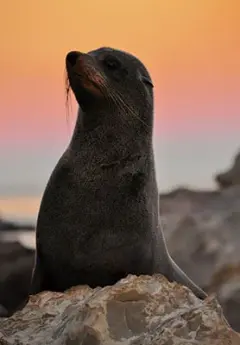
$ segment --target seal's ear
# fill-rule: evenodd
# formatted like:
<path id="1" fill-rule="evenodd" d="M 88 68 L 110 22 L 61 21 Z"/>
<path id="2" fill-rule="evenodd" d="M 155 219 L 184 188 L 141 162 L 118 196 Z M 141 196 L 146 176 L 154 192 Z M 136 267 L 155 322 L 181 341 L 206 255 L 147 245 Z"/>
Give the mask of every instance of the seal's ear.
<path id="1" fill-rule="evenodd" d="M 144 76 L 142 76 L 141 79 L 143 82 L 145 84 L 151 87 L 152 89 L 154 86 L 151 80 L 148 78 Z"/>

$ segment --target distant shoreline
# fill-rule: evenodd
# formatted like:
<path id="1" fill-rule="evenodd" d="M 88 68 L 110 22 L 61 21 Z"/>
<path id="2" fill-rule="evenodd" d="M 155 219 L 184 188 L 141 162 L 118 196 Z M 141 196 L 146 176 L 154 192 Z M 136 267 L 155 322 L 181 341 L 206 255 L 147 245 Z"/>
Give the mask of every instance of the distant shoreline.
<path id="1" fill-rule="evenodd" d="M 19 231 L 34 231 L 35 229 L 35 227 L 34 222 L 27 221 L 22 222 L 17 220 L 9 220 L 1 218 L 0 219 L 0 233 L 3 231 L 7 231 L 9 232 L 14 231 L 12 232 Z"/>

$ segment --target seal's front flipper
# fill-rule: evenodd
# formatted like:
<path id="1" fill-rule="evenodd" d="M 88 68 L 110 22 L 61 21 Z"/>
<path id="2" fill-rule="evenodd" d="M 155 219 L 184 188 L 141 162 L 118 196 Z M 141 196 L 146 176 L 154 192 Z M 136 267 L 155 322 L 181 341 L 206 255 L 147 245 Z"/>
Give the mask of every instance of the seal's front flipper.
<path id="1" fill-rule="evenodd" d="M 44 287 L 44 280 L 45 282 L 44 276 L 44 272 L 41 266 L 37 253 L 36 254 L 35 265 L 33 271 L 31 283 L 29 293 L 31 295 L 35 295 L 45 290 Z"/>
<path id="2" fill-rule="evenodd" d="M 167 278 L 172 281 L 176 281 L 176 282 L 186 286 L 187 287 L 200 299 L 205 299 L 207 296 L 207 294 L 190 279 L 180 268 L 174 261 L 170 256 L 170 263 L 171 265 L 168 275 L 166 275 Z"/>

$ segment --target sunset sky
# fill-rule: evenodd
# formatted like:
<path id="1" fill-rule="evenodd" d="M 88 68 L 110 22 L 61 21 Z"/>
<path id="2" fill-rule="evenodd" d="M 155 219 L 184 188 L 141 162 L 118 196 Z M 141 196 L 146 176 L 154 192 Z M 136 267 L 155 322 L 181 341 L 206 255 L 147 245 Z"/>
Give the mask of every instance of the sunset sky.
<path id="1" fill-rule="evenodd" d="M 67 125 L 64 90 L 64 61 L 66 53 L 70 50 L 88 51 L 105 45 L 128 51 L 138 56 L 149 69 L 155 84 L 155 135 L 156 157 L 160 189 L 165 190 L 181 184 L 204 188 L 212 187 L 212 176 L 216 171 L 227 168 L 233 156 L 240 147 L 240 0 L 94 0 L 90 1 L 70 0 L 9 0 L 1 4 L 0 25 L 1 45 L 0 68 L 1 77 L 0 90 L 0 153 L 1 163 L 0 196 L 0 211 L 13 215 L 17 212 L 23 216 L 31 214 L 35 218 L 40 198 L 50 173 L 68 141 L 74 124 L 76 107 L 75 101 L 72 96 L 72 106 L 71 125 Z"/>

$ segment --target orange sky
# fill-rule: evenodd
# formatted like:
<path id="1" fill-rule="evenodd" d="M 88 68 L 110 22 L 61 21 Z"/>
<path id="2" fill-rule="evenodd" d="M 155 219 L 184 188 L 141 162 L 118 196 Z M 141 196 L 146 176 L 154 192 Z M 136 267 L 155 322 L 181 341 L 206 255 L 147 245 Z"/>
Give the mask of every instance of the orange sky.
<path id="1" fill-rule="evenodd" d="M 3 169 L 1 168 L 1 190 L 3 195 L 11 195 L 11 199 L 0 198 L 0 208 L 4 213 L 15 215 L 23 214 L 36 215 L 41 194 L 43 187 L 54 164 L 70 134 L 66 121 L 66 113 L 64 95 L 64 62 L 66 53 L 70 50 L 88 51 L 101 46 L 110 46 L 136 54 L 146 65 L 151 72 L 155 85 L 157 135 L 162 140 L 164 134 L 168 141 L 163 150 L 171 165 L 159 163 L 160 168 L 166 165 L 163 187 L 184 181 L 206 184 L 211 178 L 210 174 L 218 163 L 220 167 L 227 163 L 234 147 L 238 144 L 238 133 L 240 126 L 240 0 L 94 0 L 90 1 L 72 0 L 9 0 L 1 2 L 0 23 L 0 42 L 1 46 L 0 65 L 0 153 Z M 191 148 L 198 151 L 193 162 Z M 73 97 L 73 111 L 77 107 Z M 26 198 L 36 194 L 36 198 Z M 21 196 L 14 200 L 13 195 Z"/>
<path id="2" fill-rule="evenodd" d="M 175 131 L 179 129 L 186 131 L 203 126 L 213 128 L 217 118 L 219 126 L 224 128 L 225 122 L 234 128 L 239 125 L 240 107 L 239 103 L 240 75 L 240 0 L 234 0 L 101 0 L 84 1 L 74 0 L 21 0 L 8 0 L 1 4 L 0 33 L 1 50 L 0 63 L 1 80 L 0 87 L 1 100 L 0 105 L 1 133 L 0 138 L 2 144 L 9 146 L 11 136 L 15 134 L 15 145 L 40 143 L 46 140 L 59 140 L 67 133 L 66 124 L 66 111 L 64 107 L 64 92 L 63 75 L 65 54 L 70 50 L 76 49 L 86 51 L 105 45 L 127 50 L 137 55 L 147 65 L 155 81 L 156 109 L 156 116 L 162 125 Z"/>

